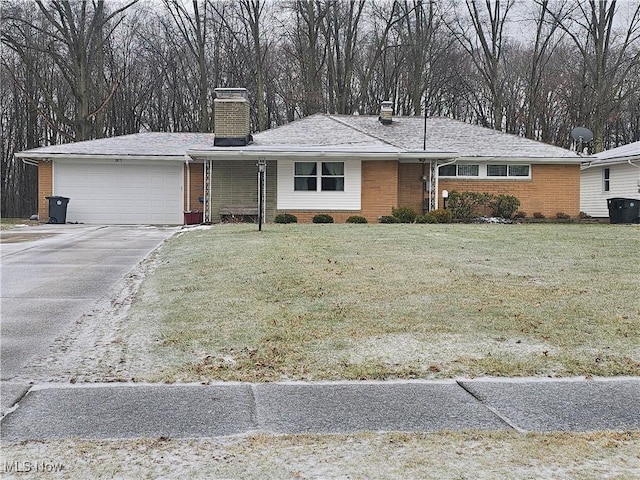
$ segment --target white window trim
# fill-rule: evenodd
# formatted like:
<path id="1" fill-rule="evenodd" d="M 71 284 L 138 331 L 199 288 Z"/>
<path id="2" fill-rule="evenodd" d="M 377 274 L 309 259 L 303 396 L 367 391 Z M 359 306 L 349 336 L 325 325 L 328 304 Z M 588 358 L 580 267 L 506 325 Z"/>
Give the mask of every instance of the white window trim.
<path id="1" fill-rule="evenodd" d="M 601 186 L 602 188 L 602 193 L 609 193 L 611 190 L 611 172 L 610 168 L 606 167 L 602 169 L 602 182 Z"/>
<path id="2" fill-rule="evenodd" d="M 455 164 L 458 165 L 479 165 L 479 172 L 478 176 L 472 176 L 458 175 L 454 176 L 442 175 L 439 174 L 439 178 L 445 179 L 472 180 L 484 180 L 507 181 L 526 181 L 531 180 L 531 173 L 532 171 L 531 164 L 496 162 L 490 165 L 507 165 L 507 176 L 491 176 L 487 174 L 487 169 L 488 163 L 482 163 L 478 164 L 470 163 Z M 528 166 L 528 176 L 509 176 L 509 165 Z"/>
<path id="3" fill-rule="evenodd" d="M 335 193 L 344 192 L 345 188 L 344 182 L 345 180 L 345 171 L 346 167 L 344 161 L 329 161 L 320 160 L 316 161 L 293 161 L 293 167 L 294 191 L 302 193 L 306 192 L 317 193 L 325 193 L 330 192 Z M 315 176 L 316 180 L 316 190 L 295 190 L 295 178 L 307 178 L 314 177 L 314 175 L 295 175 L 295 163 L 316 163 L 316 172 Z M 342 163 L 343 167 L 343 175 L 322 175 L 322 163 Z M 343 190 L 322 190 L 322 180 L 325 178 L 343 178 Z"/>
<path id="4" fill-rule="evenodd" d="M 361 211 L 362 174 L 361 161 L 352 159 L 339 159 L 344 162 L 345 170 L 344 191 L 295 191 L 293 176 L 295 170 L 294 161 L 304 161 L 296 159 L 279 159 L 277 163 L 277 206 L 278 210 L 303 211 Z M 320 158 L 314 158 L 310 161 L 320 161 Z"/>

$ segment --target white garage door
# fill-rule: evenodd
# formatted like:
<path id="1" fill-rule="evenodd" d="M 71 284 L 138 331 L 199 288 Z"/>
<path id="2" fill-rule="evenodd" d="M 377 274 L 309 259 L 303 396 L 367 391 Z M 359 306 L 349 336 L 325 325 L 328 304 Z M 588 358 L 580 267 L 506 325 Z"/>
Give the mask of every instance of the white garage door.
<path id="1" fill-rule="evenodd" d="M 54 183 L 53 188 L 54 195 L 71 198 L 67 207 L 67 222 L 76 222 L 88 224 L 183 224 L 183 167 L 181 163 L 163 164 L 154 163 L 132 164 L 123 162 L 113 163 L 70 163 L 55 161 L 53 168 Z"/>

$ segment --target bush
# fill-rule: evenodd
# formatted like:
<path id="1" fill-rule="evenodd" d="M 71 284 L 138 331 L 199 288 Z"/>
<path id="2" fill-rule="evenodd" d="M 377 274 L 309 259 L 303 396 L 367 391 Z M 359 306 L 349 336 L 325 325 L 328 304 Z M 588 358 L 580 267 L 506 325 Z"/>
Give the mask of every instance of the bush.
<path id="1" fill-rule="evenodd" d="M 392 207 L 392 216 L 396 218 L 400 223 L 413 223 L 418 215 L 415 210 L 410 207 Z"/>
<path id="2" fill-rule="evenodd" d="M 424 214 L 426 215 L 421 215 L 416 217 L 416 223 L 421 224 L 432 224 L 437 223 L 437 220 L 433 215 L 429 214 Z"/>
<path id="3" fill-rule="evenodd" d="M 392 216 L 383 216 L 379 217 L 379 222 L 382 223 L 388 224 L 395 223 L 399 223 L 399 221 L 396 217 Z"/>
<path id="4" fill-rule="evenodd" d="M 540 212 L 534 212 L 533 215 L 534 218 L 538 219 L 542 219 L 546 218 L 545 215 Z"/>
<path id="5" fill-rule="evenodd" d="M 451 223 L 453 216 L 451 211 L 447 209 L 448 210 L 442 209 L 438 209 L 431 211 L 428 215 L 433 217 L 437 223 Z"/>
<path id="6" fill-rule="evenodd" d="M 366 218 L 362 216 L 354 215 L 355 216 L 351 216 L 346 219 L 346 223 L 363 224 L 369 223 L 368 222 Z"/>
<path id="7" fill-rule="evenodd" d="M 585 212 L 581 211 L 580 213 L 579 211 L 579 218 L 582 219 L 588 219 L 593 218 L 590 215 Z"/>
<path id="8" fill-rule="evenodd" d="M 499 195 L 492 198 L 491 204 L 493 211 L 493 216 L 507 219 L 512 217 L 515 213 L 520 205 L 520 201 L 517 197 L 508 195 Z"/>
<path id="9" fill-rule="evenodd" d="M 276 215 L 274 219 L 274 223 L 286 224 L 291 223 L 297 223 L 297 218 L 295 215 L 284 213 L 285 214 L 280 214 Z"/>
<path id="10" fill-rule="evenodd" d="M 332 216 L 328 214 L 318 214 L 313 217 L 312 222 L 315 223 L 334 223 L 334 220 Z"/>
<path id="11" fill-rule="evenodd" d="M 469 221 L 478 216 L 485 213 L 479 211 L 491 208 L 491 203 L 494 196 L 488 193 L 468 192 L 459 192 L 453 191 L 449 194 L 447 206 L 452 215 L 452 218 L 463 221 Z"/>
<path id="12" fill-rule="evenodd" d="M 517 211 L 514 216 L 514 218 L 526 218 L 527 214 L 526 212 L 522 211 Z"/>
<path id="13" fill-rule="evenodd" d="M 564 220 L 572 218 L 570 216 L 570 215 L 563 212 L 557 212 L 556 214 L 556 218 L 559 219 L 564 219 Z"/>

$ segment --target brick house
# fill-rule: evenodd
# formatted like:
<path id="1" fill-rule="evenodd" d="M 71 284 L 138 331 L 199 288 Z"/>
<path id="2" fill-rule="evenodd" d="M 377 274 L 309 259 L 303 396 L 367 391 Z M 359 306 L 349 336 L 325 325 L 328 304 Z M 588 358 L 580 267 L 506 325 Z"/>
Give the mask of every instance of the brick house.
<path id="1" fill-rule="evenodd" d="M 357 116 L 317 114 L 252 136 L 249 129 L 249 103 L 245 89 L 216 89 L 215 122 L 217 134 L 177 133 L 145 133 L 34 149 L 16 154 L 26 162 L 39 165 L 39 218 L 48 218 L 46 196 L 56 195 L 69 197 L 67 221 L 86 223 L 178 224 L 194 216 L 183 216 L 183 212 L 200 211 L 205 222 L 218 222 L 231 215 L 240 216 L 257 214 L 257 161 L 266 163 L 264 217 L 269 222 L 277 213 L 293 213 L 302 223 L 318 213 L 330 213 L 338 223 L 353 215 L 362 215 L 372 222 L 382 215 L 389 215 L 393 206 L 409 206 L 422 213 L 442 206 L 442 191 L 474 191 L 514 195 L 520 199 L 522 211 L 552 216 L 561 211 L 577 217 L 580 207 L 580 164 L 585 160 L 573 152 L 538 142 L 445 118 L 394 117 L 389 104 L 384 103 L 379 116 Z"/>

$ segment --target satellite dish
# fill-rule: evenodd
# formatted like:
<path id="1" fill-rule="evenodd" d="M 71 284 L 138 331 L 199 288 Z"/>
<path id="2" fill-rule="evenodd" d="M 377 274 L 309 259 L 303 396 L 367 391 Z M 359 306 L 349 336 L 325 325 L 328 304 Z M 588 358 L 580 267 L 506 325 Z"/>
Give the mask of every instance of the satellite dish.
<path id="1" fill-rule="evenodd" d="M 571 130 L 571 135 L 574 140 L 578 142 L 587 143 L 593 140 L 593 135 L 592 131 L 585 127 L 576 127 Z"/>
<path id="2" fill-rule="evenodd" d="M 593 140 L 593 134 L 591 130 L 585 127 L 576 127 L 571 130 L 571 135 L 576 145 L 576 151 L 578 154 L 582 153 L 584 149 L 584 145 L 587 144 Z"/>

